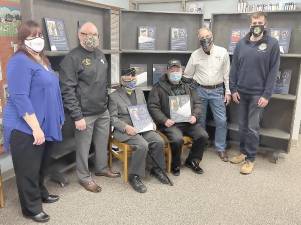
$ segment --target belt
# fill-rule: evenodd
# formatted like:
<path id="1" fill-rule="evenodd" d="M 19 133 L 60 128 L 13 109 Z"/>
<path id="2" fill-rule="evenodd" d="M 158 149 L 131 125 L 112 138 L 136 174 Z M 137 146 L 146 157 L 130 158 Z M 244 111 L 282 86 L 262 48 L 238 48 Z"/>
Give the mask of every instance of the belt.
<path id="1" fill-rule="evenodd" d="M 200 85 L 200 84 L 198 85 L 206 89 L 215 89 L 221 87 L 223 87 L 223 83 L 219 83 L 221 84 L 211 85 Z"/>

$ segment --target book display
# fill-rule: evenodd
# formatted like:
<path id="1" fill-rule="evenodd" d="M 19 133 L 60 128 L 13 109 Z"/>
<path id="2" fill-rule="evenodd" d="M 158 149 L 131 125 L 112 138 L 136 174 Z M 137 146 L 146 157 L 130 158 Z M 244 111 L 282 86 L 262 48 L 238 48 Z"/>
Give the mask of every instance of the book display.
<path id="1" fill-rule="evenodd" d="M 157 82 L 166 69 L 164 65 L 160 66 L 158 65 L 167 63 L 170 59 L 175 58 L 181 60 L 182 65 L 186 65 L 192 52 L 199 48 L 199 41 L 197 35 L 197 31 L 202 25 L 203 16 L 201 14 L 182 12 L 166 12 L 144 11 L 121 10 L 120 15 L 120 68 L 127 68 L 134 64 L 143 64 L 147 65 L 147 83 L 143 89 L 146 90 L 150 90 L 152 85 Z"/>
<path id="2" fill-rule="evenodd" d="M 237 43 L 244 37 L 248 34 L 249 30 L 250 29 L 232 29 L 230 39 L 230 43 L 228 49 L 229 54 L 233 54 Z"/>
<path id="3" fill-rule="evenodd" d="M 157 83 L 160 79 L 162 76 L 163 75 L 167 73 L 167 64 L 153 64 L 153 80 L 152 78 L 153 83 L 152 83 L 153 85 Z"/>
<path id="4" fill-rule="evenodd" d="M 171 45 L 170 49 L 173 50 L 180 50 L 184 51 L 187 50 L 187 30 L 184 28 L 176 28 L 172 27 L 170 31 L 170 45 Z"/>
<path id="5" fill-rule="evenodd" d="M 128 110 L 134 127 L 137 129 L 138 133 L 141 133 L 155 129 L 154 128 L 154 124 L 152 119 L 148 111 L 147 106 L 146 104 L 142 104 L 140 105 L 128 106 Z"/>
<path id="6" fill-rule="evenodd" d="M 155 49 L 156 33 L 156 28 L 153 26 L 140 26 L 138 29 L 138 49 L 143 50 L 153 50 Z"/>
<path id="7" fill-rule="evenodd" d="M 66 33 L 64 22 L 63 20 L 57 19 L 48 18 L 44 18 L 46 30 L 47 30 L 47 34 L 51 51 L 66 51 L 70 50 L 67 38 Z"/>
<path id="8" fill-rule="evenodd" d="M 277 76 L 273 92 L 275 94 L 287 94 L 289 93 L 289 89 L 291 78 L 292 70 L 288 69 L 287 69 L 283 71 L 279 71 L 278 75 Z"/>
<path id="9" fill-rule="evenodd" d="M 278 40 L 280 51 L 280 53 L 288 53 L 289 49 L 291 34 L 291 29 L 289 28 L 270 28 L 269 31 L 271 36 Z"/>

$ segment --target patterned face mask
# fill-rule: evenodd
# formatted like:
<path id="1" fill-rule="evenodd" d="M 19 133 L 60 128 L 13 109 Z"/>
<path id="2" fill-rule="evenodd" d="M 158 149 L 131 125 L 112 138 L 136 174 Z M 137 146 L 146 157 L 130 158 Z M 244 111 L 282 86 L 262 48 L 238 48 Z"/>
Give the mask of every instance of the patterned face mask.
<path id="1" fill-rule="evenodd" d="M 88 35 L 83 41 L 83 47 L 89 51 L 94 51 L 99 45 L 99 40 L 98 36 Z"/>

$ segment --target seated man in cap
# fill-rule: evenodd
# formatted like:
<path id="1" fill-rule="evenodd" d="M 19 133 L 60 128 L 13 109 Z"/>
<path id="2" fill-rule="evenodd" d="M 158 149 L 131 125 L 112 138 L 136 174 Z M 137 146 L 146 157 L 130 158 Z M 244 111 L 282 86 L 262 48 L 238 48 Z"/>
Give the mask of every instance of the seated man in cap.
<path id="1" fill-rule="evenodd" d="M 133 150 L 129 167 L 129 184 L 138 192 L 143 193 L 147 191 L 146 186 L 142 183 L 141 178 L 145 176 L 146 160 L 148 152 L 157 163 L 157 167 L 154 163 L 151 169 L 150 174 L 159 180 L 162 184 L 167 184 L 169 183 L 168 179 L 164 175 L 162 171 L 165 167 L 164 148 L 164 142 L 160 135 L 154 131 L 148 131 L 141 133 L 137 133 L 137 129 L 134 127 L 129 113 L 128 106 L 146 104 L 145 98 L 142 90 L 136 88 L 136 84 L 135 69 L 122 70 L 121 81 L 121 87 L 120 87 L 110 95 L 109 108 L 111 119 L 111 125 L 115 128 L 112 134 L 114 138 L 121 142 L 129 144 Z"/>
<path id="2" fill-rule="evenodd" d="M 169 139 L 172 151 L 172 173 L 176 176 L 180 175 L 181 155 L 181 151 L 183 144 L 183 135 L 190 136 L 193 140 L 192 147 L 188 157 L 185 162 L 185 166 L 190 167 L 196 174 L 202 174 L 203 171 L 199 164 L 202 159 L 203 153 L 208 137 L 208 135 L 199 123 L 196 123 L 200 116 L 201 112 L 201 103 L 197 93 L 193 90 L 191 90 L 189 86 L 181 81 L 182 75 L 182 70 L 181 63 L 178 59 L 173 59 L 168 62 L 167 70 L 167 74 L 163 75 L 157 84 L 153 88 L 150 93 L 148 99 L 148 108 L 151 115 L 158 127 Z M 170 101 L 170 96 L 178 96 L 181 95 L 186 95 L 187 103 L 190 99 L 190 106 L 188 105 L 186 111 L 188 111 L 187 122 L 177 122 L 171 119 L 171 112 L 170 108 L 174 102 Z"/>

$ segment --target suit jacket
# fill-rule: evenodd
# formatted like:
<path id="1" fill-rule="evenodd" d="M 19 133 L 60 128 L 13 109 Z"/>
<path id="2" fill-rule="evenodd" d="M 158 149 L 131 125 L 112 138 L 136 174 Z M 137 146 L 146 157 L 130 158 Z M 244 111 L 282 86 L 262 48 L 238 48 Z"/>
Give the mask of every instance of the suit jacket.
<path id="1" fill-rule="evenodd" d="M 113 133 L 112 132 L 113 137 L 119 141 L 123 142 L 131 138 L 125 131 L 125 125 L 129 125 L 133 126 L 128 110 L 128 106 L 132 105 L 124 87 L 119 87 L 117 90 L 110 94 L 109 99 L 109 109 L 111 120 L 111 124 L 114 128 Z M 140 104 L 146 104 L 146 101 L 142 90 L 138 88 L 136 88 L 134 93 L 136 96 L 137 101 L 137 105 Z"/>

